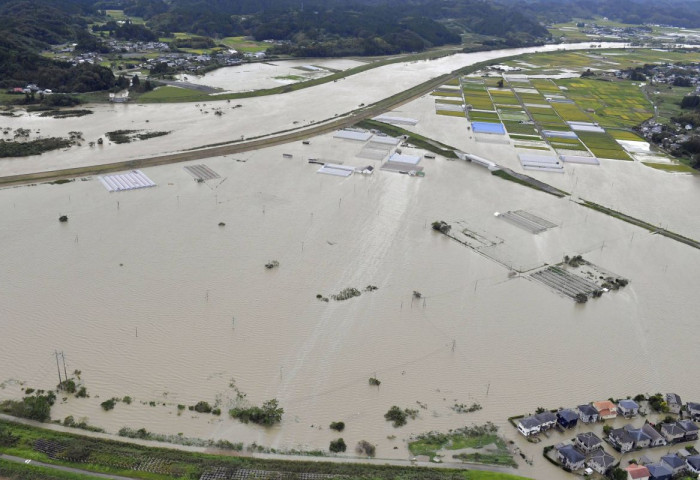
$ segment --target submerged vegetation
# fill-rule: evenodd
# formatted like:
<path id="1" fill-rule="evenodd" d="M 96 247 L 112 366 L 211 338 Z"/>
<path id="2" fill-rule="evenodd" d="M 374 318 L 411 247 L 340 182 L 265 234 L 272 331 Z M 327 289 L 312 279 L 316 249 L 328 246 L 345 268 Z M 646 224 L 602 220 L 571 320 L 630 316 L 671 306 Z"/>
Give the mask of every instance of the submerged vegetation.
<path id="1" fill-rule="evenodd" d="M 48 138 L 43 138 L 21 142 L 13 141 L 0 140 L 0 157 L 19 157 L 37 155 L 50 151 L 70 147 L 74 143 L 70 140 L 58 137 L 50 137 Z"/>
<path id="2" fill-rule="evenodd" d="M 280 422 L 285 409 L 279 407 L 278 399 L 272 399 L 263 403 L 261 407 L 255 406 L 245 408 L 237 407 L 230 410 L 229 413 L 232 417 L 237 419 L 244 423 L 252 422 L 253 423 L 265 426 L 270 426 Z"/>
<path id="3" fill-rule="evenodd" d="M 412 409 L 402 409 L 395 405 L 393 405 L 384 416 L 386 420 L 393 423 L 393 426 L 397 428 L 407 424 L 407 420 L 416 418 L 418 414 L 418 410 Z"/>
<path id="4" fill-rule="evenodd" d="M 105 134 L 108 139 L 116 144 L 129 143 L 135 140 L 145 140 L 147 139 L 166 135 L 170 133 L 169 131 L 155 131 L 140 133 L 143 130 L 117 130 L 108 132 Z"/>

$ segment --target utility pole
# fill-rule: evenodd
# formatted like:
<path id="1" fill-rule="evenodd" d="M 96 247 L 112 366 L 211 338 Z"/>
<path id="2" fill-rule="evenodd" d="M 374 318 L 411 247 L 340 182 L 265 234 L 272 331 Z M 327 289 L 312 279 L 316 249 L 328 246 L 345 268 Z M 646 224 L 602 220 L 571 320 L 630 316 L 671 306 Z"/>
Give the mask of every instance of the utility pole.
<path id="1" fill-rule="evenodd" d="M 62 350 L 61 355 L 63 363 L 65 378 L 66 382 L 68 379 L 68 377 L 66 369 L 65 360 L 65 356 L 63 351 Z"/>
<path id="2" fill-rule="evenodd" d="M 55 349 L 55 354 L 57 366 L 57 368 L 59 379 L 59 385 L 63 384 L 62 383 L 62 381 L 60 373 L 60 368 L 58 358 L 58 353 Z"/>

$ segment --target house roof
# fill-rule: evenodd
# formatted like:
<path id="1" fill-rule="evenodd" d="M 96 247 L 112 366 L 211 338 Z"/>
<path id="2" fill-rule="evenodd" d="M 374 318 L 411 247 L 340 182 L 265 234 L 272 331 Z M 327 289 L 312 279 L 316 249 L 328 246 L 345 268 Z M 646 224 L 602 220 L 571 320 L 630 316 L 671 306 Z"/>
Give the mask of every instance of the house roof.
<path id="1" fill-rule="evenodd" d="M 616 463 L 616 461 L 614 457 L 603 450 L 599 449 L 590 455 L 589 462 L 594 463 L 606 469 Z"/>
<path id="2" fill-rule="evenodd" d="M 542 423 L 549 422 L 556 422 L 557 418 L 555 414 L 549 411 L 546 411 L 535 415 L 534 417 Z"/>
<path id="3" fill-rule="evenodd" d="M 616 407 L 614 403 L 610 401 L 606 400 L 604 401 L 594 402 L 593 405 L 600 414 L 607 414 L 611 413 L 616 412 Z"/>
<path id="4" fill-rule="evenodd" d="M 635 428 L 631 425 L 626 425 L 624 428 L 633 440 L 634 442 L 638 442 L 647 440 L 651 440 L 651 437 L 647 434 L 640 428 Z"/>
<path id="5" fill-rule="evenodd" d="M 588 448 L 593 447 L 602 443 L 602 441 L 595 433 L 591 432 L 585 432 L 577 435 L 576 439 L 577 438 L 580 443 Z"/>
<path id="6" fill-rule="evenodd" d="M 668 477 L 670 478 L 673 474 L 673 470 L 669 466 L 662 463 L 656 463 L 654 464 L 650 464 L 645 467 L 649 470 L 649 472 L 652 477 Z"/>
<path id="7" fill-rule="evenodd" d="M 667 393 L 666 395 L 666 399 L 667 403 L 672 404 L 682 405 L 682 401 L 680 396 L 674 393 Z"/>
<path id="8" fill-rule="evenodd" d="M 635 464 L 632 464 L 625 468 L 631 478 L 634 479 L 649 477 L 650 474 L 648 469 L 646 467 Z"/>
<path id="9" fill-rule="evenodd" d="M 558 451 L 569 463 L 577 463 L 585 460 L 585 455 L 582 453 L 572 445 L 566 445 L 558 449 Z"/>
<path id="10" fill-rule="evenodd" d="M 582 414 L 587 415 L 598 415 L 598 410 L 594 407 L 592 405 L 586 404 L 584 405 L 579 405 L 577 408 Z"/>
<path id="11" fill-rule="evenodd" d="M 685 430 L 681 427 L 679 426 L 677 422 L 673 422 L 675 423 L 663 423 L 661 427 L 661 429 L 670 435 L 683 435 L 685 434 Z"/>
<path id="12" fill-rule="evenodd" d="M 688 456 L 685 461 L 695 469 L 700 469 L 700 455 L 694 455 L 692 456 Z"/>
<path id="13" fill-rule="evenodd" d="M 634 442 L 634 438 L 630 434 L 625 428 L 620 428 L 611 430 L 610 437 L 619 443 L 630 443 Z"/>
<path id="14" fill-rule="evenodd" d="M 645 423 L 642 428 L 642 431 L 648 435 L 652 440 L 663 438 L 659 432 L 653 427 L 648 423 Z"/>
<path id="15" fill-rule="evenodd" d="M 636 402 L 632 400 L 624 399 L 626 400 L 621 400 L 618 402 L 618 406 L 628 410 L 639 409 L 639 405 Z"/>
<path id="16" fill-rule="evenodd" d="M 700 429 L 694 422 L 687 420 L 680 420 L 676 422 L 678 426 L 683 429 L 686 433 L 689 433 L 698 432 Z"/>
<path id="17" fill-rule="evenodd" d="M 568 422 L 578 420 L 578 414 L 572 410 L 570 409 L 562 409 L 564 410 L 560 410 L 557 414 L 557 417 L 561 418 Z"/>
<path id="18" fill-rule="evenodd" d="M 524 428 L 529 429 L 537 427 L 541 425 L 541 422 L 534 416 L 530 416 L 520 419 L 518 423 L 522 425 Z"/>
<path id="19" fill-rule="evenodd" d="M 700 403 L 691 402 L 687 402 L 687 406 L 689 410 L 696 410 L 700 411 Z"/>
<path id="20" fill-rule="evenodd" d="M 674 469 L 678 468 L 684 465 L 685 463 L 682 459 L 675 455 L 668 454 L 670 455 L 661 456 L 661 461 L 669 466 Z"/>

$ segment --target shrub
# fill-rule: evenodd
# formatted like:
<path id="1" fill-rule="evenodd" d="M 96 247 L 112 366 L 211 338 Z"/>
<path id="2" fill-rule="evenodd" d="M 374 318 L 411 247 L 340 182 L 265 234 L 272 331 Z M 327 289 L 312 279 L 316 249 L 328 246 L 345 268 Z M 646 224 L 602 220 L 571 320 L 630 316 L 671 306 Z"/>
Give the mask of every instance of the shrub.
<path id="1" fill-rule="evenodd" d="M 10 400 L 0 403 L 0 411 L 18 417 L 44 422 L 49 420 L 51 408 L 55 401 L 56 397 L 52 391 L 45 394 L 44 390 L 39 390 L 32 396 L 26 396 L 20 401 Z"/>
<path id="2" fill-rule="evenodd" d="M 123 396 L 122 402 L 128 405 L 132 403 L 132 398 L 129 396 L 125 396 L 124 398 Z"/>
<path id="3" fill-rule="evenodd" d="M 340 432 L 344 430 L 345 426 L 344 422 L 340 421 L 342 422 L 332 422 L 330 425 L 330 429 Z"/>
<path id="4" fill-rule="evenodd" d="M 370 457 L 374 457 L 376 453 L 376 447 L 372 444 L 365 440 L 362 440 L 357 443 L 357 445 L 355 449 L 357 454 Z"/>
<path id="5" fill-rule="evenodd" d="M 86 387 L 82 386 L 81 386 L 76 393 L 75 396 L 79 398 L 86 398 L 89 396 L 87 392 Z"/>
<path id="6" fill-rule="evenodd" d="M 103 410 L 108 411 L 112 410 L 115 407 L 117 399 L 116 398 L 112 398 L 110 399 L 105 401 L 100 404 L 103 409 Z"/>
<path id="7" fill-rule="evenodd" d="M 331 441 L 329 446 L 329 450 L 334 453 L 345 452 L 347 447 L 343 439 L 339 437 L 339 439 Z"/>
<path id="8" fill-rule="evenodd" d="M 399 427 L 405 425 L 407 422 L 407 418 L 408 416 L 405 411 L 394 405 L 389 410 L 384 416 L 387 421 L 393 422 L 393 427 Z"/>
<path id="9" fill-rule="evenodd" d="M 221 415 L 221 409 L 219 408 L 213 408 L 211 412 L 212 414 L 217 416 Z"/>
<path id="10" fill-rule="evenodd" d="M 372 386 L 379 386 L 381 383 L 381 381 L 374 377 L 370 377 L 369 380 L 369 385 Z"/>
<path id="11" fill-rule="evenodd" d="M 198 412 L 199 413 L 211 413 L 212 409 L 212 407 L 208 404 L 209 403 L 204 401 L 200 401 L 193 407 L 194 411 Z"/>
<path id="12" fill-rule="evenodd" d="M 284 410 L 283 408 L 279 407 L 277 399 L 273 399 L 263 403 L 262 407 L 255 406 L 247 408 L 234 408 L 229 411 L 229 413 L 233 418 L 237 418 L 244 423 L 252 422 L 258 424 L 266 426 L 270 426 L 281 421 Z"/>

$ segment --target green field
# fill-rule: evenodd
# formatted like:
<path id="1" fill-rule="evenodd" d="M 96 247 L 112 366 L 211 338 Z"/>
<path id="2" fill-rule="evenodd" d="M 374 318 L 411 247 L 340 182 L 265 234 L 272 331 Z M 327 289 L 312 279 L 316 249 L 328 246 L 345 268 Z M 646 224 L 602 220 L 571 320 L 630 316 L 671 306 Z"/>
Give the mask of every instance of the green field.
<path id="1" fill-rule="evenodd" d="M 537 138 L 540 138 L 537 129 L 531 124 L 521 124 L 521 122 L 504 120 L 502 123 L 508 133 L 530 135 L 537 135 Z"/>
<path id="2" fill-rule="evenodd" d="M 485 112 L 470 110 L 468 113 L 469 119 L 473 121 L 499 122 L 500 121 L 497 113 L 493 112 Z"/>
<path id="3" fill-rule="evenodd" d="M 238 51 L 244 53 L 253 53 L 265 51 L 270 48 L 270 44 L 256 41 L 250 37 L 245 37 L 239 36 L 237 37 L 225 37 L 219 41 L 220 43 Z"/>
<path id="4" fill-rule="evenodd" d="M 598 157 L 611 159 L 632 160 L 629 156 L 615 140 L 610 136 L 604 133 L 590 132 L 577 132 L 580 139 L 588 148 L 592 153 Z"/>
<path id="5" fill-rule="evenodd" d="M 457 117 L 465 118 L 466 119 L 464 112 L 451 111 L 447 110 L 439 110 L 439 109 L 435 112 L 440 115 L 441 115 Z"/>
<path id="6" fill-rule="evenodd" d="M 670 172 L 687 173 L 698 174 L 698 171 L 686 165 L 682 164 L 673 164 L 659 163 L 643 162 L 644 165 L 652 168 L 664 171 Z"/>
<path id="7" fill-rule="evenodd" d="M 572 121 L 589 122 L 591 121 L 590 117 L 583 112 L 576 104 L 572 104 L 552 102 L 551 104 L 553 108 L 556 112 L 563 120 L 567 121 Z"/>
<path id="8" fill-rule="evenodd" d="M 168 86 L 161 86 L 149 92 L 144 93 L 138 97 L 138 102 L 161 103 L 191 101 L 201 101 L 211 99 L 209 95 L 205 93 L 183 88 Z"/>

